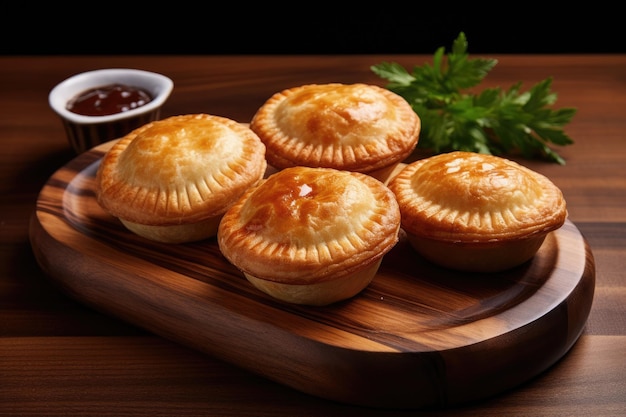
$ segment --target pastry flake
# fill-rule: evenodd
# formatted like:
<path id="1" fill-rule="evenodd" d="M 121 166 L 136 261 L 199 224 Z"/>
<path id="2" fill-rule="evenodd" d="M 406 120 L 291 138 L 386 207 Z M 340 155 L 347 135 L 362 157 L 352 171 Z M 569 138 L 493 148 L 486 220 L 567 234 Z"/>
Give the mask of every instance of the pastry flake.
<path id="1" fill-rule="evenodd" d="M 413 151 L 417 144 L 421 125 L 419 117 L 405 99 L 386 89 L 374 85 L 330 83 L 305 85 L 284 90 L 273 95 L 258 109 L 251 122 L 251 129 L 255 131 L 267 147 L 267 157 L 269 164 L 279 169 L 294 166 L 325 167 L 369 173 L 402 161 Z"/>
<path id="2" fill-rule="evenodd" d="M 270 176 L 257 186 L 249 189 L 243 197 L 225 213 L 218 230 L 218 243 L 224 256 L 244 273 L 253 284 L 267 292 L 267 287 L 275 287 L 271 294 L 287 301 L 318 305 L 350 297 L 365 287 L 374 276 L 382 258 L 397 243 L 400 224 L 400 213 L 395 197 L 383 183 L 365 174 L 326 168 L 295 167 L 282 170 Z M 339 287 L 350 290 L 339 294 L 335 292 Z M 351 285 L 354 280 L 359 285 Z M 257 285 L 257 281 L 265 284 Z"/>
<path id="3" fill-rule="evenodd" d="M 149 123 L 131 132 L 113 145 L 103 158 L 97 174 L 97 199 L 101 206 L 127 224 L 138 224 L 144 229 L 195 224 L 220 216 L 239 198 L 248 187 L 255 184 L 263 177 L 267 165 L 264 157 L 265 147 L 257 136 L 246 126 L 226 118 L 205 114 L 175 116 Z"/>
<path id="4" fill-rule="evenodd" d="M 455 151 L 416 161 L 408 165 L 389 182 L 389 187 L 396 195 L 402 215 L 402 226 L 420 253 L 429 252 L 426 257 L 437 258 L 437 262 L 451 267 L 455 262 L 450 253 L 432 254 L 438 250 L 443 252 L 459 250 L 459 263 L 465 265 L 457 269 L 497 270 L 527 261 L 536 251 L 547 234 L 563 225 L 567 216 L 566 202 L 560 189 L 546 177 L 515 162 L 501 157 L 470 152 Z M 515 242 L 519 245 L 517 249 L 507 249 Z M 497 260 L 496 256 L 509 260 Z M 503 247 L 503 251 L 492 251 Z M 473 258 L 479 258 L 471 265 Z"/>

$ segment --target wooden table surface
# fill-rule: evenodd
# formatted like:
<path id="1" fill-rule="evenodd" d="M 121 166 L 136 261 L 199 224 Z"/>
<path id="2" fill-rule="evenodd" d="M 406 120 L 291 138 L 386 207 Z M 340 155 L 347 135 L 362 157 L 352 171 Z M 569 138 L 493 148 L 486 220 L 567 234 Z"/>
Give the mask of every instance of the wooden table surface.
<path id="1" fill-rule="evenodd" d="M 472 415 L 613 416 L 626 414 L 626 146 L 626 55 L 498 55 L 499 61 L 482 85 L 507 87 L 520 80 L 524 89 L 548 77 L 553 77 L 552 90 L 558 94 L 557 107 L 575 107 L 579 110 L 565 130 L 576 143 L 557 150 L 566 160 L 566 165 L 524 160 L 524 164 L 548 177 L 564 191 L 570 218 L 587 240 L 595 257 L 596 285 L 592 308 L 580 339 L 562 359 L 535 379 L 496 397 L 448 410 L 378 410 L 336 403 L 300 393 L 87 307 L 61 291 L 37 265 L 29 240 L 29 222 L 41 187 L 54 172 L 73 158 L 60 121 L 48 105 L 48 94 L 55 84 L 77 72 L 108 67 L 129 67 L 159 72 L 173 79 L 175 88 L 161 116 L 205 112 L 248 122 L 256 110 L 273 92 L 305 83 L 360 82 L 386 84 L 369 70 L 371 65 L 392 60 L 408 68 L 430 60 L 430 56 L 394 55 L 334 55 L 326 56 L 100 56 L 0 57 L 0 414 L 10 416 L 244 416 L 367 416 Z"/>

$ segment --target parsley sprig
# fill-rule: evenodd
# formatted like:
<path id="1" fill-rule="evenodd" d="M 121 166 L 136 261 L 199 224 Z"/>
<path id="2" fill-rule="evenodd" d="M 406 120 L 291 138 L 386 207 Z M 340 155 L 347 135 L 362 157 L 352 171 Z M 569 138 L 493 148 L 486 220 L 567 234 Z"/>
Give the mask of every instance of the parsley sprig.
<path id="1" fill-rule="evenodd" d="M 489 72 L 497 63 L 497 59 L 469 58 L 466 36 L 462 31 L 453 43 L 451 52 L 444 56 L 445 49 L 441 47 L 436 50 L 432 63 L 414 67 L 411 73 L 397 63 L 384 62 L 370 67 L 373 72 L 389 82 L 386 88 L 404 97 L 421 118 L 422 126 L 418 147 L 440 153 L 455 150 L 461 150 L 502 155 L 507 154 L 520 154 L 527 158 L 542 158 L 564 165 L 565 161 L 550 145 L 571 145 L 573 141 L 563 130 L 563 126 L 570 122 L 576 112 L 575 108 L 551 108 L 558 96 L 550 90 L 552 82 L 551 77 L 539 82 L 526 92 L 521 91 L 522 82 L 518 82 L 505 91 L 500 88 L 488 88 L 479 93 L 463 92 L 479 85 Z"/>

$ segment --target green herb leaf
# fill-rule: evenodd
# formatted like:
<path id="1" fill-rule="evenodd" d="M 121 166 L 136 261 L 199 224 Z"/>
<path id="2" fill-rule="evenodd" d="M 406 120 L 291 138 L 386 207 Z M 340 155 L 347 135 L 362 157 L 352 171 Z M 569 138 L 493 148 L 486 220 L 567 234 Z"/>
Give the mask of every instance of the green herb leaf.
<path id="1" fill-rule="evenodd" d="M 385 62 L 372 66 L 371 70 L 380 77 L 388 81 L 386 88 L 404 97 L 421 118 L 422 126 L 418 147 L 440 153 L 455 150 L 461 150 L 502 155 L 507 154 L 519 154 L 528 158 L 540 157 L 564 165 L 564 160 L 550 145 L 562 146 L 572 144 L 573 140 L 563 132 L 563 126 L 569 123 L 577 111 L 573 108 L 552 109 L 558 97 L 551 91 L 552 77 L 535 84 L 529 91 L 521 92 L 521 81 L 504 91 L 500 88 L 490 88 L 478 93 L 469 93 L 464 90 L 478 86 L 498 62 L 494 59 L 468 57 L 466 36 L 462 31 L 453 43 L 451 52 L 446 55 L 443 47 L 437 49 L 433 57 L 432 65 L 427 63 L 413 68 L 411 72 L 395 62 Z"/>

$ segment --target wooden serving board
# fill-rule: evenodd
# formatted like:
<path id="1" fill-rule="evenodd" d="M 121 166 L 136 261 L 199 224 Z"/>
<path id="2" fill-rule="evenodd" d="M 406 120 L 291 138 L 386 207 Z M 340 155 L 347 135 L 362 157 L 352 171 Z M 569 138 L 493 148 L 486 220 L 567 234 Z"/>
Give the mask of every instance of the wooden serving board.
<path id="1" fill-rule="evenodd" d="M 414 253 L 404 238 L 386 255 L 377 276 L 367 289 L 353 298 L 328 307 L 311 307 L 287 304 L 273 299 L 254 288 L 221 254 L 215 239 L 190 244 L 172 245 L 150 242 L 127 231 L 118 220 L 105 213 L 95 201 L 95 173 L 110 142 L 82 154 L 57 171 L 42 188 L 31 222 L 30 241 L 39 264 L 64 291 L 87 305 L 185 345 L 204 352 L 305 393 L 349 404 L 390 408 L 445 407 L 483 398 L 510 389 L 548 369 L 570 349 L 582 332 L 591 307 L 595 284 L 595 265 L 589 246 L 574 224 L 568 220 L 562 228 L 550 234 L 536 256 L 525 265 L 501 274 L 471 274 L 454 272 L 433 266 Z"/>

